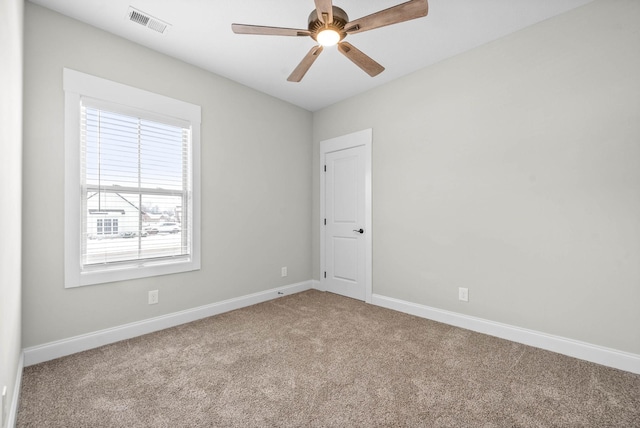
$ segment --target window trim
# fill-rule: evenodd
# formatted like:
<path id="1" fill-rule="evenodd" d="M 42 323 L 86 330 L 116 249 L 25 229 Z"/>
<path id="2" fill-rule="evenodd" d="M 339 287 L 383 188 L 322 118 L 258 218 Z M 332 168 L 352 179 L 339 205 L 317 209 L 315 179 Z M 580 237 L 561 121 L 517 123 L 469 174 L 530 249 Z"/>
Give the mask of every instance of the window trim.
<path id="1" fill-rule="evenodd" d="M 200 244 L 200 141 L 201 107 L 196 105 L 66 68 L 63 68 L 63 87 L 65 95 L 65 227 L 64 231 L 65 263 L 64 285 L 68 288 L 199 270 L 201 265 Z M 82 270 L 81 261 L 82 236 L 81 232 L 82 214 L 81 200 L 80 117 L 81 100 L 84 96 L 90 98 L 122 106 L 122 112 L 126 113 L 129 108 L 148 112 L 150 116 L 159 115 L 191 124 L 192 216 L 192 253 L 188 260 L 138 260 L 124 265 L 112 266 L 107 269 L 98 269 Z"/>

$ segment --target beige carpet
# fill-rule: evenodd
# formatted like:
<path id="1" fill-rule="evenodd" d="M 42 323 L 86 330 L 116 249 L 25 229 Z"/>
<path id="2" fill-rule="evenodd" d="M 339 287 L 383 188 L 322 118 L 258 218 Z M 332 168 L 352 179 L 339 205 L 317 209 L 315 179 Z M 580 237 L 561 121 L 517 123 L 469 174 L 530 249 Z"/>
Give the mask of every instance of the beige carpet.
<path id="1" fill-rule="evenodd" d="M 26 368 L 24 372 L 17 427 L 341 427 L 362 426 L 451 427 L 640 427 L 640 376 L 396 312 L 328 293 L 309 291 Z"/>

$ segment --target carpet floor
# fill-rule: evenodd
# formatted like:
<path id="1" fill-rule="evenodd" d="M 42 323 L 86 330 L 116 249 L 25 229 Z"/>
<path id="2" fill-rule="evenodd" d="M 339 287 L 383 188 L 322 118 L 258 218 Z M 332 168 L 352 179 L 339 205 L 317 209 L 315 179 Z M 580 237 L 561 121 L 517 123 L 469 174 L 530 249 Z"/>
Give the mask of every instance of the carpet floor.
<path id="1" fill-rule="evenodd" d="M 16 427 L 312 427 L 640 427 L 640 376 L 367 304 L 336 295 L 311 290 L 25 368 Z"/>

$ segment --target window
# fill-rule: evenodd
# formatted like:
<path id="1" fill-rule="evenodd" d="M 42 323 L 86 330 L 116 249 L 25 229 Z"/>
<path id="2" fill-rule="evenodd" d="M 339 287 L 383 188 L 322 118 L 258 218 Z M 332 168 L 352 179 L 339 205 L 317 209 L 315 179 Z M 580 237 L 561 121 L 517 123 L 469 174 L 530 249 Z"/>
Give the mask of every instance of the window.
<path id="1" fill-rule="evenodd" d="M 97 219 L 97 231 L 98 235 L 103 235 L 118 234 L 118 219 Z"/>
<path id="2" fill-rule="evenodd" d="M 65 108 L 65 209 L 65 287 L 71 287 L 195 270 L 200 268 L 199 241 L 199 141 L 200 107 L 177 100 L 71 70 L 64 69 Z"/>
<path id="3" fill-rule="evenodd" d="M 108 235 L 112 234 L 117 235 L 118 233 L 118 219 L 97 219 L 96 226 L 98 236 L 104 235 Z M 87 237 L 91 236 L 89 233 Z"/>

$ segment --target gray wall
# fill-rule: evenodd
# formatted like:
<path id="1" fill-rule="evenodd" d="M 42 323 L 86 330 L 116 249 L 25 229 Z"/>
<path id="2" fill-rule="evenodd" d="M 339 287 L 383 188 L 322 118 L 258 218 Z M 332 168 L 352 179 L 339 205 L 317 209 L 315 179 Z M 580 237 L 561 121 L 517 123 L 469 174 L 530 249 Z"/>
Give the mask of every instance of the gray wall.
<path id="1" fill-rule="evenodd" d="M 22 0 L 10 0 L 0 2 L 0 50 L 2 57 L 0 68 L 0 221 L 2 226 L 0 242 L 0 392 L 5 385 L 8 391 L 7 400 L 7 412 L 13 399 L 16 378 L 18 371 L 21 352 L 21 207 L 22 189 L 21 185 L 22 167 L 22 96 L 23 18 L 24 6 Z M 5 414 L 0 422 L 3 427 L 9 416 Z"/>
<path id="2" fill-rule="evenodd" d="M 24 157 L 23 346 L 28 347 L 303 281 L 311 279 L 311 154 L 312 116 L 309 112 L 33 4 L 27 2 L 25 22 L 25 98 Z M 63 287 L 64 209 L 63 107 L 62 72 L 63 66 L 196 104 L 202 106 L 202 267 L 200 271 L 125 282 L 68 289 Z M 147 290 L 159 289 L 160 304 L 147 306 Z M 288 266 L 288 277 L 280 278 L 281 266 Z"/>
<path id="3" fill-rule="evenodd" d="M 638 354 L 640 354 L 640 78 L 640 2 L 633 0 L 600 0 L 443 62 L 314 114 L 314 189 L 313 224 L 318 225 L 319 201 L 318 163 L 319 141 L 363 129 L 373 127 L 373 293 Z M 313 278 L 320 279 L 317 227 L 313 237 Z M 457 287 L 469 287 L 470 302 L 457 301 Z"/>

